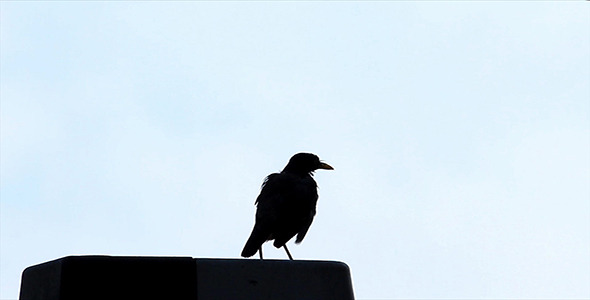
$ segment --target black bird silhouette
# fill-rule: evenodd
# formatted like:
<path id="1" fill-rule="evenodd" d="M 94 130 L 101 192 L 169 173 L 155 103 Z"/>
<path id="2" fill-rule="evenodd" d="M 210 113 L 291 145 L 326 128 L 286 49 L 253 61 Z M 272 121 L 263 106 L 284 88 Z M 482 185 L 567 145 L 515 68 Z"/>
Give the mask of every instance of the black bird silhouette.
<path id="1" fill-rule="evenodd" d="M 250 257 L 258 251 L 262 260 L 262 244 L 269 240 L 274 240 L 273 245 L 277 248 L 284 247 L 289 259 L 293 259 L 287 248 L 286 243 L 297 234 L 295 243 L 299 244 L 305 236 L 311 224 L 316 213 L 316 204 L 318 199 L 317 184 L 312 177 L 314 171 L 318 169 L 334 170 L 331 166 L 321 161 L 316 155 L 309 153 L 298 153 L 291 158 L 285 168 L 279 173 L 274 173 L 267 176 L 262 185 L 261 193 L 256 200 L 257 207 L 255 224 L 251 234 L 242 251 L 241 256 Z"/>

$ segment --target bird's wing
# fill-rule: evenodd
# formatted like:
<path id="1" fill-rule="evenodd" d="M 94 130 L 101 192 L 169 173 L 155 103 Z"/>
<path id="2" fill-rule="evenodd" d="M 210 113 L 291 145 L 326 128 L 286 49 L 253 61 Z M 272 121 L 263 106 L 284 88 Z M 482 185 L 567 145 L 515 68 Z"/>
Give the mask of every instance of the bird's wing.
<path id="1" fill-rule="evenodd" d="M 256 198 L 255 204 L 258 204 L 261 199 L 261 197 L 268 195 L 272 190 L 276 190 L 276 187 L 273 187 L 277 185 L 279 173 L 274 173 L 269 175 L 264 179 L 264 180 L 261 186 L 261 191 L 260 195 Z M 271 187 L 266 188 L 269 182 Z"/>
<path id="2" fill-rule="evenodd" d="M 257 206 L 255 225 L 247 242 L 242 252 L 242 257 L 248 257 L 254 255 L 258 250 L 262 244 L 271 238 L 272 232 L 276 225 L 278 217 L 274 203 L 280 202 L 280 193 L 276 192 L 279 179 L 277 173 L 274 173 L 266 177 L 262 185 L 261 193 L 257 198 L 255 202 Z"/>
<path id="3" fill-rule="evenodd" d="M 257 206 L 256 219 L 256 224 L 261 225 L 268 226 L 272 228 L 279 217 L 279 207 L 282 205 L 283 199 L 281 191 L 283 188 L 283 182 L 279 173 L 274 173 L 268 176 L 267 176 L 262 185 L 261 191 L 255 202 Z"/>

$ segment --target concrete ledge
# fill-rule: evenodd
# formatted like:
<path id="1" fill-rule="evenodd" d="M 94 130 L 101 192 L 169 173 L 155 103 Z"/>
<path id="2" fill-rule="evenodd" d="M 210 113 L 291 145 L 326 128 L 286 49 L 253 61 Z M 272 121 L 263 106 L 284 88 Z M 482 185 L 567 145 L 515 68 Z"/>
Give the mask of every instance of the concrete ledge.
<path id="1" fill-rule="evenodd" d="M 114 299 L 196 299 L 196 283 L 195 260 L 189 257 L 122 257 L 100 256 L 70 256 L 26 268 L 22 276 L 20 296 L 20 300 L 49 300 Z"/>
<path id="2" fill-rule="evenodd" d="M 241 259 L 230 260 L 220 259 L 197 259 L 198 299 L 283 299 L 287 300 L 294 299 L 336 299 L 341 300 L 354 299 L 349 267 L 345 264 L 340 262 L 326 261 L 302 261 Z"/>
<path id="3" fill-rule="evenodd" d="M 123 257 L 101 256 L 71 256 L 29 267 L 23 271 L 19 300 L 138 299 L 146 300 L 153 299 L 197 300 L 218 299 L 246 300 L 255 299 L 313 299 L 324 300 L 332 299 L 345 300 L 354 298 L 349 268 L 343 262 L 325 261 L 304 261 L 241 259 L 196 259 L 188 257 Z"/>

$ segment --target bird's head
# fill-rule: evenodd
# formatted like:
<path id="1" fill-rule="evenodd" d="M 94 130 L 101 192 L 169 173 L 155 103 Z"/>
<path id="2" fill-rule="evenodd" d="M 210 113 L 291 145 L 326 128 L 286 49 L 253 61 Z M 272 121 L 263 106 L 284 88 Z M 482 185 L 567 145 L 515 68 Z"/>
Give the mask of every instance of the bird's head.
<path id="1" fill-rule="evenodd" d="M 309 153 L 298 153 L 293 156 L 283 171 L 291 172 L 295 173 L 304 174 L 308 174 L 318 169 L 333 170 L 333 167 L 326 163 L 320 161 L 319 157 L 313 154 Z"/>

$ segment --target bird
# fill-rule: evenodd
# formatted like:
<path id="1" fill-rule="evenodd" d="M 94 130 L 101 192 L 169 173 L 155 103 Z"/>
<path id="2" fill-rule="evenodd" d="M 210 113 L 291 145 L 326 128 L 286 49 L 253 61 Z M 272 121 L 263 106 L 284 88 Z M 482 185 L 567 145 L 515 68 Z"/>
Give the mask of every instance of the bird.
<path id="1" fill-rule="evenodd" d="M 315 216 L 318 197 L 316 181 L 312 178 L 314 171 L 319 169 L 330 170 L 335 169 L 328 164 L 321 161 L 317 155 L 309 153 L 298 153 L 291 157 L 288 163 L 280 173 L 273 173 L 267 176 L 263 182 L 260 193 L 255 202 L 257 207 L 254 227 L 241 253 L 241 257 L 251 257 L 258 252 L 262 261 L 262 245 L 267 241 L 274 240 L 273 246 L 277 248 L 284 248 L 290 260 L 294 260 L 285 244 L 297 234 L 295 243 L 299 244 L 305 237 Z"/>

